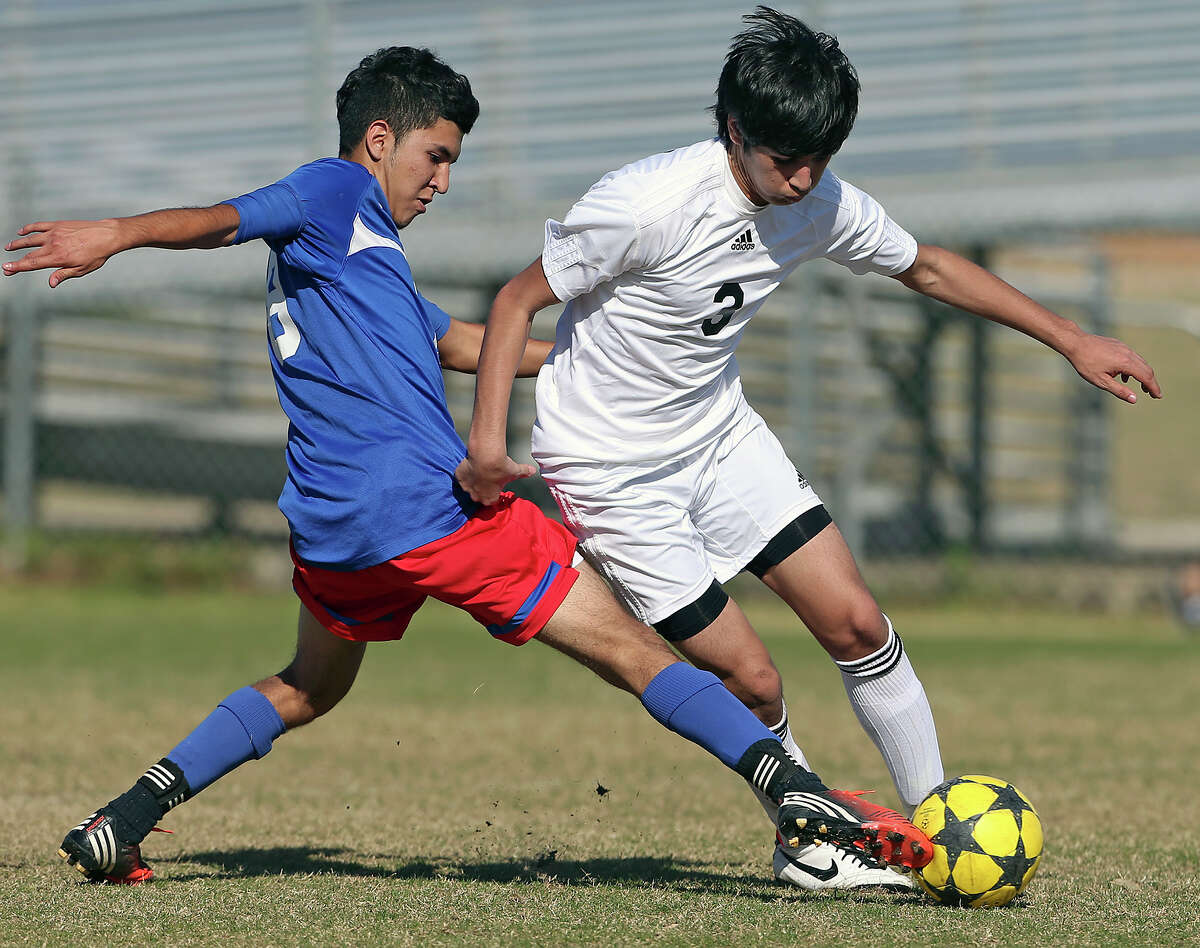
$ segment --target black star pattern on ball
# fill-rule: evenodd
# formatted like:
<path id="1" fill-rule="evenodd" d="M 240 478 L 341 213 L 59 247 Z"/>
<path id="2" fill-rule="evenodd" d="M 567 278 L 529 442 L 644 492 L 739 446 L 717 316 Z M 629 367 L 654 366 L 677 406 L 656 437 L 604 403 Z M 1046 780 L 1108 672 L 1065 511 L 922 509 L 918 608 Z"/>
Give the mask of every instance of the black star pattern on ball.
<path id="1" fill-rule="evenodd" d="M 931 838 L 933 843 L 945 849 L 950 870 L 952 871 L 960 855 L 965 852 L 987 855 L 973 836 L 978 814 L 960 821 L 951 808 L 946 807 L 944 811 L 945 825 Z"/>
<path id="2" fill-rule="evenodd" d="M 1037 857 L 1029 858 L 1025 852 L 1024 839 L 1019 837 L 1015 853 L 1011 856 L 997 860 L 1002 870 L 1002 875 L 995 887 L 1010 885 L 1019 889 L 1027 871 L 1037 861 Z"/>
<path id="3" fill-rule="evenodd" d="M 1010 885 L 1019 888 L 1028 870 L 1037 860 L 1037 855 L 1031 858 L 1026 853 L 1023 836 L 1019 836 L 1015 854 L 998 861 L 1003 871 L 1002 877 L 996 886 Z M 1011 812 L 1019 830 L 1024 830 L 1025 813 L 1034 813 L 1033 809 L 1010 784 L 997 790 L 997 799 L 988 810 L 1006 809 Z"/>
<path id="4" fill-rule="evenodd" d="M 988 810 L 1008 810 L 1012 812 L 1019 828 L 1023 823 L 1023 813 L 1028 812 L 1033 812 L 1032 808 L 1020 795 L 1012 785 L 1006 785 L 1001 788 L 994 788 L 997 795 L 996 800 L 989 806 Z"/>

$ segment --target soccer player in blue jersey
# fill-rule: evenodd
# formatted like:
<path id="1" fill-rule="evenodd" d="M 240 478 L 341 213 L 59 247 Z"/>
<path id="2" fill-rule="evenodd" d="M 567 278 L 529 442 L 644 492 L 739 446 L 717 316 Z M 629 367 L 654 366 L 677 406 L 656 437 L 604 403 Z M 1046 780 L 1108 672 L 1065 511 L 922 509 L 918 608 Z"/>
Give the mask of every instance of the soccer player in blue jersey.
<path id="1" fill-rule="evenodd" d="M 791 840 L 826 838 L 861 847 L 889 865 L 921 865 L 931 856 L 928 840 L 900 815 L 826 786 L 788 757 L 779 740 L 710 674 L 681 661 L 651 630 L 625 613 L 593 570 L 576 560 L 572 533 L 511 493 L 487 507 L 473 502 L 453 477 L 466 452 L 446 407 L 441 368 L 476 369 L 483 329 L 454 320 L 418 292 L 398 234 L 449 187 L 449 170 L 479 113 L 469 82 L 426 50 L 395 46 L 366 57 L 337 92 L 340 156 L 307 163 L 277 183 L 211 207 L 161 210 L 131 218 L 31 223 L 5 249 L 27 253 L 2 267 L 5 275 L 51 267 L 50 286 L 93 271 L 114 254 L 134 247 L 215 248 L 259 238 L 268 244 L 267 303 L 270 359 L 281 405 L 288 417 L 287 478 L 279 503 L 290 524 L 295 590 L 302 601 L 295 658 L 284 670 L 228 695 L 199 725 L 131 786 L 67 833 L 59 854 L 93 881 L 136 883 L 152 878 L 139 844 L 167 812 L 241 764 L 265 755 L 279 736 L 329 711 L 350 689 L 369 641 L 398 640 L 427 595 L 463 608 L 502 641 L 519 645 L 535 636 L 635 695 L 658 721 L 710 751 L 780 805 L 779 830 Z M 527 344 L 518 371 L 534 374 L 550 348 L 536 341 Z"/>

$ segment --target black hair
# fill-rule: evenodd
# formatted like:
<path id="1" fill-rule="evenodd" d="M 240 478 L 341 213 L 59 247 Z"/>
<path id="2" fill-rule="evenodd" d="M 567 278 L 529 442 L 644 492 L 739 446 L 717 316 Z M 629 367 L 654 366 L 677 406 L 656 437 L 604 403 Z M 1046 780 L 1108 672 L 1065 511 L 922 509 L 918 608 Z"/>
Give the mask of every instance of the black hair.
<path id="1" fill-rule="evenodd" d="M 832 35 L 813 31 L 800 20 L 761 5 L 742 19 L 750 26 L 734 37 L 720 76 L 714 108 L 718 137 L 730 148 L 729 119 L 736 119 L 746 145 L 762 145 L 786 157 L 830 157 L 838 151 L 853 128 L 858 106 L 859 80 L 853 67 Z"/>
<path id="2" fill-rule="evenodd" d="M 441 118 L 456 124 L 464 135 L 470 131 L 479 114 L 479 105 L 465 76 L 456 72 L 428 49 L 395 46 L 381 49 L 363 59 L 347 76 L 336 96 L 337 117 L 339 125 L 339 154 L 344 157 L 350 154 L 362 140 L 371 123 L 379 119 L 385 120 L 398 140 L 414 129 L 431 127 Z"/>

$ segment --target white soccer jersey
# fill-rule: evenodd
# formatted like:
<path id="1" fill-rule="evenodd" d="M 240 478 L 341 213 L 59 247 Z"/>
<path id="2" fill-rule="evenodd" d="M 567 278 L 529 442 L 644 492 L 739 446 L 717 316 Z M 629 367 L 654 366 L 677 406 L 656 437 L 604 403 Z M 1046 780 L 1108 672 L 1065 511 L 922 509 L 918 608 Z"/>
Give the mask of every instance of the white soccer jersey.
<path id="1" fill-rule="evenodd" d="M 549 284 L 560 300 L 569 302 L 558 323 L 555 350 L 537 378 L 537 419 L 532 436 L 535 458 L 623 462 L 664 459 L 688 454 L 729 429 L 746 408 L 734 354 L 744 329 L 771 291 L 801 262 L 826 256 L 857 273 L 897 274 L 908 268 L 916 257 L 916 240 L 893 222 L 875 200 L 827 170 L 816 188 L 796 205 L 757 207 L 747 198 L 733 178 L 722 142 L 714 139 L 638 161 L 603 177 L 570 209 L 563 222 L 548 220 L 542 262 Z"/>

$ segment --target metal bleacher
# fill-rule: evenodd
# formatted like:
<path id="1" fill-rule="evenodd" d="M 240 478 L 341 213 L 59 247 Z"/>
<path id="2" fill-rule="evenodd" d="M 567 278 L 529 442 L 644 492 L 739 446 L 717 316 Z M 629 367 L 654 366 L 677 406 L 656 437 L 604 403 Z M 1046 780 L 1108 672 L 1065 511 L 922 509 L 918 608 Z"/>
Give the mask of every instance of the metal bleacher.
<path id="1" fill-rule="evenodd" d="M 484 112 L 466 147 L 443 213 L 424 221 L 412 250 L 434 269 L 506 272 L 539 249 L 541 218 L 559 212 L 606 169 L 711 134 L 711 97 L 724 49 L 749 5 L 683 0 L 490 3 L 466 0 L 435 6 L 390 0 L 211 0 L 199 5 L 172 0 L 9 0 L 0 16 L 6 94 L 0 104 L 7 167 L 0 218 L 11 221 L 17 195 L 38 216 L 93 215 L 153 206 L 214 201 L 275 179 L 301 162 L 334 149 L 333 92 L 362 54 L 386 43 L 430 45 L 471 77 Z M 1191 0 L 905 0 L 780 5 L 839 36 L 864 84 L 860 120 L 836 164 L 838 172 L 873 191 L 909 229 L 940 239 L 991 236 L 999 229 L 1058 228 L 1119 221 L 1195 221 L 1200 180 L 1200 5 Z M 153 268 L 166 281 L 242 283 L 257 265 L 224 257 L 218 265 L 162 261 Z M 54 132 L 67 114 L 75 134 L 65 147 Z"/>
<path id="2" fill-rule="evenodd" d="M 483 111 L 445 195 L 404 241 L 425 293 L 466 319 L 482 317 L 490 291 L 539 253 L 544 218 L 558 215 L 602 173 L 644 155 L 711 135 L 710 102 L 724 51 L 752 4 L 675 0 L 580 0 L 574 2 L 454 0 L 438 5 L 375 0 L 7 0 L 0 8 L 0 220 L 9 233 L 24 220 L 112 215 L 181 204 L 204 205 L 267 183 L 336 146 L 333 92 L 359 57 L 384 44 L 428 45 L 471 78 Z M 838 36 L 863 80 L 862 107 L 856 129 L 833 167 L 880 199 L 899 222 L 926 240 L 973 248 L 1121 225 L 1195 226 L 1200 216 L 1200 4 L 1193 0 L 857 0 L 853 3 L 812 0 L 779 6 Z M 284 424 L 273 399 L 262 342 L 262 250 L 249 247 L 210 253 L 135 252 L 49 294 L 37 278 L 0 283 L 0 307 L 37 313 L 37 477 L 147 487 L 230 500 L 271 497 L 279 485 Z M 873 279 L 845 284 L 843 273 L 817 269 L 780 293 L 743 344 L 740 362 L 757 404 L 793 449 L 836 485 L 847 531 L 868 543 L 874 529 L 932 504 L 939 530 L 966 536 L 970 425 L 961 397 L 922 408 L 944 446 L 941 469 L 920 473 L 918 415 L 897 407 L 902 394 L 883 363 L 904 357 L 938 319 Z M 1066 474 L 1089 447 L 1070 447 L 1070 422 L 1013 411 L 990 428 L 990 438 L 1018 446 L 989 458 L 996 496 L 1014 515 L 1003 519 L 1019 542 L 1089 520 L 1058 492 L 1021 487 L 1019 451 L 1040 450 Z M 963 366 L 971 345 L 961 325 L 950 321 L 934 356 L 935 388 L 956 395 L 967 390 Z M 1099 295 L 1090 287 L 1066 293 L 1060 303 L 1086 321 L 1103 314 Z M 455 379 L 449 388 L 456 419 L 469 416 L 471 381 Z M 514 431 L 527 429 L 531 410 L 526 389 L 514 409 Z M 5 404 L 14 404 L 10 367 Z"/>

